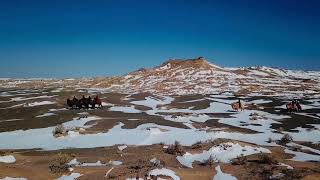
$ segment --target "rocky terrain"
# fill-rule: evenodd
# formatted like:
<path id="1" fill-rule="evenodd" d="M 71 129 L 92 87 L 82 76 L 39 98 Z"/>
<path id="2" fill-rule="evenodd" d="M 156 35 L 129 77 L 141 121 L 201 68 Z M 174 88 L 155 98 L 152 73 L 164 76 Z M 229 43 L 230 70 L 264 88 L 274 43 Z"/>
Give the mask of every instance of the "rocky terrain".
<path id="1" fill-rule="evenodd" d="M 319 96 L 320 88 L 320 72 L 308 71 L 298 71 L 288 70 L 266 67 L 230 68 L 223 68 L 210 63 L 200 56 L 199 58 L 186 60 L 170 60 L 157 67 L 149 69 L 140 69 L 123 76 L 117 77 L 86 78 L 78 79 L 19 79 L 0 79 L 0 85 L 3 87 L 19 87 L 24 88 L 29 87 L 33 88 L 46 87 L 73 87 L 80 88 L 101 89 L 106 92 L 109 91 L 127 93 L 147 92 L 174 95 L 201 94 L 231 93 L 237 95 L 247 95 L 252 96 L 263 95 L 278 96 L 289 95 L 297 97 L 310 96 Z"/>
<path id="2" fill-rule="evenodd" d="M 119 77 L 111 77 L 68 79 L 0 79 L 0 179 L 62 179 L 118 179 L 122 180 L 139 179 L 180 179 L 184 180 L 203 179 L 320 179 L 320 90 L 320 72 L 295 71 L 264 67 L 236 68 L 224 68 L 211 64 L 202 58 L 187 60 L 170 60 L 155 68 L 138 70 Z M 103 108 L 93 109 L 69 109 L 66 104 L 66 99 L 83 95 L 93 97 L 97 95 L 102 99 Z M 299 99 L 303 111 L 291 113 L 286 111 L 286 105 L 293 98 Z M 236 111 L 231 108 L 231 104 L 240 98 L 245 107 L 244 111 Z"/>

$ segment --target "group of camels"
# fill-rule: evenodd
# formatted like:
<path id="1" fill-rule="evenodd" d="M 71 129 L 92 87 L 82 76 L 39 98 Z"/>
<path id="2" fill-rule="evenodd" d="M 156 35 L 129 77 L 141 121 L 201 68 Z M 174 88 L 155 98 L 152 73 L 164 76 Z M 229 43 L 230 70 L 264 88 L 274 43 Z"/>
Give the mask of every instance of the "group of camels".
<path id="1" fill-rule="evenodd" d="M 101 99 L 97 96 L 96 97 L 92 99 L 90 96 L 87 98 L 84 96 L 83 95 L 81 99 L 77 99 L 74 95 L 74 97 L 71 101 L 68 97 L 67 101 L 67 105 L 72 109 L 80 109 L 85 108 L 83 109 L 88 109 L 90 108 L 95 109 L 96 105 L 99 107 L 102 107 L 102 103 Z"/>
<path id="2" fill-rule="evenodd" d="M 97 96 L 93 99 L 92 100 L 90 96 L 87 98 L 86 99 L 83 95 L 81 99 L 77 99 L 74 95 L 74 97 L 71 101 L 68 97 L 67 101 L 67 105 L 72 109 L 83 109 L 81 108 L 89 109 L 90 107 L 93 109 L 95 109 L 96 105 L 98 105 L 98 107 L 102 107 L 102 103 L 101 99 Z M 290 103 L 286 104 L 287 113 L 288 112 L 297 112 L 302 111 L 302 110 L 301 106 L 297 100 L 292 100 Z M 233 103 L 231 103 L 231 106 L 234 111 L 241 111 L 245 109 L 245 105 L 239 98 L 238 101 Z"/>
<path id="3" fill-rule="evenodd" d="M 302 111 L 302 108 L 300 104 L 297 100 L 292 100 L 292 101 L 286 104 L 286 108 L 287 112 L 298 112 Z M 245 107 L 243 101 L 242 103 L 240 99 L 237 100 L 239 101 L 232 103 L 231 102 L 231 106 L 234 111 L 239 111 L 240 109 L 240 111 L 244 110 Z"/>

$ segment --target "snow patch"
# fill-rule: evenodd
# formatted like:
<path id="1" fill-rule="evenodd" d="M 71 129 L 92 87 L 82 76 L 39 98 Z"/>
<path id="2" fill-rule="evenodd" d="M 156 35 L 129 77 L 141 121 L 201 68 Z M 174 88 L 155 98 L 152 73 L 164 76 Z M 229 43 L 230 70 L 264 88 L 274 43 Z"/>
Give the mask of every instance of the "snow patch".
<path id="1" fill-rule="evenodd" d="M 16 162 L 16 161 L 15 157 L 11 155 L 6 155 L 8 156 L 0 156 L 0 162 L 5 163 L 12 163 Z"/>
<path id="2" fill-rule="evenodd" d="M 157 176 L 161 175 L 170 177 L 174 180 L 180 180 L 180 177 L 176 175 L 174 171 L 173 171 L 169 169 L 163 168 L 161 169 L 155 169 L 151 170 L 148 174 L 150 175 Z"/>
<path id="3" fill-rule="evenodd" d="M 44 117 L 56 115 L 53 113 L 44 113 L 44 114 L 36 116 L 36 117 L 40 118 L 38 117 Z"/>
<path id="4" fill-rule="evenodd" d="M 122 151 L 128 147 L 129 146 L 123 145 L 119 146 L 118 145 L 118 149 L 121 151 Z"/>
<path id="5" fill-rule="evenodd" d="M 281 166 L 286 167 L 286 168 L 291 170 L 294 169 L 293 167 L 284 163 L 279 163 L 275 166 Z"/>
<path id="6" fill-rule="evenodd" d="M 315 155 L 311 154 L 309 154 L 301 152 L 294 151 L 287 149 L 283 150 L 286 152 L 284 153 L 292 154 L 296 155 L 290 160 L 297 161 L 320 161 L 320 156 Z"/>
<path id="7" fill-rule="evenodd" d="M 183 165 L 187 167 L 192 168 L 192 164 L 194 161 L 205 162 L 211 155 L 217 163 L 219 161 L 221 162 L 228 163 L 233 159 L 241 155 L 247 156 L 248 155 L 264 152 L 262 153 L 272 153 L 267 149 L 259 147 L 260 148 L 258 148 L 250 146 L 245 146 L 243 147 L 237 143 L 236 144 L 229 142 L 228 143 L 224 143 L 217 146 L 215 146 L 211 148 L 207 151 L 203 151 L 202 153 L 196 154 L 186 153 L 182 156 L 177 156 L 177 160 Z"/>
<path id="8" fill-rule="evenodd" d="M 118 111 L 126 113 L 141 113 L 141 111 L 134 108 L 134 106 L 113 106 L 112 108 L 111 106 L 109 110 L 112 111 Z"/>
<path id="9" fill-rule="evenodd" d="M 75 180 L 75 179 L 80 177 L 81 176 L 83 175 L 79 173 L 72 173 L 69 175 L 64 175 L 57 179 L 55 180 Z"/>
<path id="10" fill-rule="evenodd" d="M 18 178 L 14 177 L 7 177 L 0 179 L 1 180 L 27 180 L 27 178 L 23 178 L 19 177 Z"/>
<path id="11" fill-rule="evenodd" d="M 213 180 L 237 180 L 237 178 L 229 174 L 225 173 L 222 172 L 219 164 L 215 169 L 217 172 L 215 176 L 214 175 Z"/>
<path id="12" fill-rule="evenodd" d="M 118 166 L 124 163 L 121 163 L 123 162 L 116 160 L 114 160 L 110 162 L 112 165 Z"/>
<path id="13" fill-rule="evenodd" d="M 27 103 L 23 106 L 26 107 L 32 107 L 37 106 L 48 105 L 55 104 L 55 102 L 49 101 L 43 101 L 39 102 Z"/>

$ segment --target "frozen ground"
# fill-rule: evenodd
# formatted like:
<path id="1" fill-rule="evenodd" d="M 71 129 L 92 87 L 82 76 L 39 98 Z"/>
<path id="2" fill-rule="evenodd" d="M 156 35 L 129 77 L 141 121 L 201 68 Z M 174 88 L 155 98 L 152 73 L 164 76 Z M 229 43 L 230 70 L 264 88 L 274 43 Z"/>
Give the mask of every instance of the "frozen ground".
<path id="1" fill-rule="evenodd" d="M 300 100 L 304 112 L 294 113 L 286 113 L 283 105 L 291 99 L 266 96 L 242 96 L 241 100 L 247 106 L 244 111 L 233 111 L 230 104 L 237 101 L 238 97 L 228 93 L 222 94 L 175 96 L 148 93 L 134 94 L 125 94 L 87 90 L 73 91 L 69 88 L 58 89 L 52 88 L 39 90 L 25 89 L 2 89 L 0 99 L 0 148 L 6 154 L 0 154 L 0 168 L 6 163 L 15 166 L 33 156 L 22 157 L 18 152 L 27 150 L 36 153 L 40 153 L 60 151 L 76 151 L 81 148 L 85 148 L 97 150 L 101 148 L 115 148 L 110 152 L 104 153 L 105 158 L 115 152 L 120 156 L 104 159 L 79 159 L 75 156 L 70 164 L 75 167 L 75 171 L 59 176 L 54 175 L 54 179 L 68 179 L 85 177 L 91 175 L 88 169 L 93 168 L 103 169 L 103 178 L 112 167 L 107 176 L 119 173 L 119 169 L 131 168 L 127 163 L 134 163 L 133 160 L 122 159 L 130 154 L 136 154 L 130 149 L 142 147 L 155 148 L 159 144 L 166 146 L 173 144 L 177 141 L 187 149 L 183 154 L 170 155 L 171 159 L 165 159 L 166 163 L 160 167 L 152 167 L 144 170 L 147 174 L 168 177 L 175 179 L 183 179 L 191 168 L 197 171 L 205 171 L 206 177 L 213 179 L 234 179 L 238 174 L 222 172 L 219 165 L 227 164 L 228 169 L 232 167 L 231 161 L 240 156 L 254 156 L 262 153 L 275 154 L 274 148 L 278 148 L 285 158 L 275 166 L 296 171 L 295 163 L 308 163 L 312 161 L 320 161 L 319 139 L 320 135 L 319 98 L 308 98 Z M 94 96 L 98 92 L 104 103 L 104 108 L 93 110 L 66 110 L 65 99 L 82 94 Z M 205 162 L 211 155 L 216 162 L 215 174 L 212 170 L 199 170 L 199 163 Z M 53 132 L 60 123 L 69 131 L 59 137 L 53 136 Z M 287 133 L 293 138 L 293 142 L 282 144 L 278 142 Z M 0 178 L 14 177 L 11 171 L 7 169 L 0 173 Z M 218 144 L 211 144 L 209 142 L 220 139 L 233 142 L 222 142 Z M 192 148 L 195 143 L 203 144 L 202 148 L 196 150 Z M 149 157 L 150 152 L 145 155 L 149 160 L 153 158 L 160 159 L 165 155 Z M 129 178 L 136 176 L 125 171 L 123 177 Z M 25 173 L 18 173 L 19 177 L 33 177 Z M 160 152 L 165 153 L 164 149 L 160 147 Z M 140 154 L 138 158 L 144 156 Z"/>
<path id="2" fill-rule="evenodd" d="M 266 67 L 253 67 L 231 68 L 220 67 L 210 63 L 203 59 L 189 59 L 187 60 L 170 60 L 157 67 L 135 71 L 122 76 L 115 77 L 95 78 L 67 79 L 16 79 L 4 78 L 0 79 L 0 87 L 7 88 L 31 88 L 48 87 L 55 88 L 50 91 L 57 94 L 62 91 L 66 91 L 70 87 L 76 88 L 80 92 L 84 92 L 87 90 L 92 93 L 97 92 L 118 92 L 131 94 L 138 92 L 146 92 L 176 95 L 203 94 L 229 93 L 234 94 L 245 94 L 249 96 L 256 96 L 299 97 L 319 97 L 320 71 L 306 71 L 290 70 Z M 0 96 L 6 97 L 10 97 L 11 93 L 3 92 Z M 28 92 L 31 93 L 39 93 L 37 92 Z"/>

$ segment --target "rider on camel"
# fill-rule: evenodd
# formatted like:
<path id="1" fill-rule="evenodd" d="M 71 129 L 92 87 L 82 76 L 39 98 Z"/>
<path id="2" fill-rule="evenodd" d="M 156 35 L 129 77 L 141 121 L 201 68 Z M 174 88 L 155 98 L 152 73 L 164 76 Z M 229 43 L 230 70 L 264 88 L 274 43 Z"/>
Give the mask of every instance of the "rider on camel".
<path id="1" fill-rule="evenodd" d="M 293 106 L 297 105 L 296 104 L 296 100 L 294 98 L 291 103 L 292 103 Z"/>

